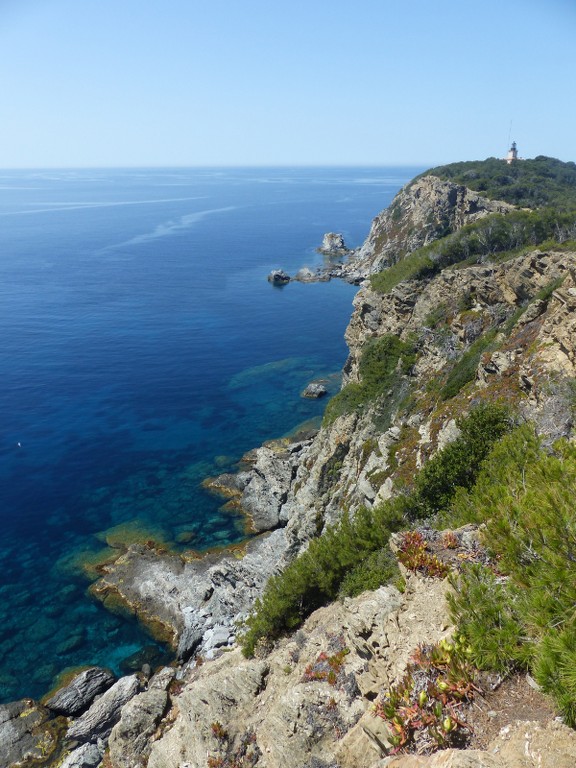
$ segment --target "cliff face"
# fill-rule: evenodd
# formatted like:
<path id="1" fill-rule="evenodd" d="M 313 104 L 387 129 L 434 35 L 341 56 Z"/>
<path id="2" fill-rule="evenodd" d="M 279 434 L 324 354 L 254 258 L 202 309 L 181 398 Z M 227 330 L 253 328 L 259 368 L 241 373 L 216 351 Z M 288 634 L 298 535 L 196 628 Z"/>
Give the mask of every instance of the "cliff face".
<path id="1" fill-rule="evenodd" d="M 345 385 L 359 384 L 363 354 L 370 344 L 387 336 L 398 337 L 413 350 L 413 361 L 408 370 L 397 366 L 392 385 L 370 400 L 348 408 L 311 439 L 272 442 L 250 453 L 251 468 L 233 478 L 223 477 L 214 484 L 236 498 L 262 534 L 243 552 L 190 560 L 132 546 L 94 585 L 93 593 L 112 609 L 123 605 L 177 649 L 180 659 L 175 682 L 152 683 L 125 707 L 111 737 L 106 767 L 190 768 L 200 766 L 371 767 L 382 753 L 383 736 L 369 710 L 376 693 L 400 675 L 415 644 L 436 641 L 449 630 L 444 583 L 409 576 L 405 594 L 390 586 L 314 613 L 298 634 L 282 642 L 265 657 L 247 662 L 234 647 L 237 621 L 246 616 L 270 576 L 283 568 L 324 526 L 339 519 L 343 511 L 374 506 L 405 485 L 431 455 L 459 433 L 454 420 L 481 400 L 506 400 L 550 441 L 572 432 L 576 354 L 576 252 L 535 249 L 502 262 L 448 268 L 431 278 L 401 283 L 384 296 L 365 285 L 358 291 L 346 337 L 350 352 L 345 371 Z M 388 210 L 377 217 L 353 267 L 368 274 L 439 237 L 491 212 L 506 212 L 511 206 L 487 200 L 462 186 L 430 177 L 419 179 L 400 192 Z M 313 674 L 323 653 L 335 658 L 344 650 L 335 688 Z M 493 761 L 483 753 L 476 762 L 447 764 L 503 768 L 531 763 Z M 160 688 L 161 705 L 153 707 L 146 695 Z M 195 652 L 209 661 L 201 665 L 185 661 Z M 136 748 L 135 732 L 150 734 Z"/>
<path id="2" fill-rule="evenodd" d="M 373 221 L 367 239 L 357 253 L 353 267 L 366 275 L 380 270 L 396 262 L 406 254 L 417 249 L 490 213 L 505 213 L 514 207 L 507 203 L 490 200 L 462 185 L 439 179 L 433 176 L 426 176 L 410 183 L 399 192 L 390 207 L 381 212 Z"/>

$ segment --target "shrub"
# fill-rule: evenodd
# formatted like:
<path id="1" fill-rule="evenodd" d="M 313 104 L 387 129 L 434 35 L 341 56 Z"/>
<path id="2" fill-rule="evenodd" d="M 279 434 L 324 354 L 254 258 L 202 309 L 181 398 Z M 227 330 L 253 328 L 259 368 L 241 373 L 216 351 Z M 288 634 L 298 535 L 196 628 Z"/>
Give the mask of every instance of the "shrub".
<path id="1" fill-rule="evenodd" d="M 339 589 L 339 597 L 354 597 L 367 590 L 374 590 L 398 577 L 399 573 L 396 559 L 388 546 L 370 553 L 349 571 L 344 576 Z"/>
<path id="2" fill-rule="evenodd" d="M 328 527 L 321 536 L 311 541 L 308 549 L 287 566 L 283 572 L 271 578 L 241 632 L 240 642 L 245 656 L 253 656 L 256 645 L 263 639 L 273 640 L 297 628 L 310 613 L 338 596 L 358 594 L 366 589 L 372 589 L 395 577 L 396 572 L 387 551 L 390 534 L 404 526 L 408 518 L 423 517 L 449 504 L 458 486 L 470 487 L 476 477 L 479 465 L 497 439 L 510 428 L 512 422 L 507 408 L 492 404 L 478 405 L 468 416 L 459 421 L 461 436 L 433 457 L 421 472 L 412 493 L 392 499 L 373 509 L 360 508 L 353 518 L 345 514 L 337 525 Z"/>
<path id="3" fill-rule="evenodd" d="M 447 400 L 457 395 L 464 386 L 475 378 L 477 369 L 482 355 L 488 348 L 494 340 L 497 333 L 497 329 L 491 329 L 485 333 L 473 343 L 467 351 L 462 355 L 449 374 L 447 380 L 440 393 L 443 400 Z"/>
<path id="4" fill-rule="evenodd" d="M 466 416 L 457 420 L 460 436 L 441 450 L 427 462 L 417 476 L 413 493 L 407 501 L 407 512 L 412 519 L 427 517 L 449 508 L 452 500 L 459 488 L 470 488 L 475 483 L 482 462 L 488 455 L 494 444 L 514 426 L 510 410 L 502 405 L 490 403 L 481 403 Z"/>
<path id="5" fill-rule="evenodd" d="M 287 566 L 281 574 L 272 577 L 268 582 L 262 597 L 256 601 L 254 610 L 246 621 L 240 640 L 245 656 L 252 656 L 258 642 L 264 638 L 274 640 L 284 633 L 296 629 L 311 612 L 334 599 L 337 595 L 346 575 L 354 571 L 354 590 L 362 591 L 374 585 L 374 569 L 363 565 L 370 554 L 387 546 L 391 532 L 400 528 L 403 519 L 400 505 L 393 500 L 373 510 L 361 508 L 352 519 L 346 513 L 339 523 L 326 529 L 323 535 L 311 541 L 308 549 Z M 367 576 L 367 585 L 361 588 L 362 574 Z M 390 576 L 395 574 L 391 567 Z"/>
<path id="6" fill-rule="evenodd" d="M 484 540 L 503 578 L 480 568 L 468 570 L 458 582 L 456 595 L 451 598 L 453 615 L 472 646 L 475 660 L 487 666 L 504 667 L 516 664 L 529 667 L 545 689 L 552 694 L 566 719 L 575 723 L 576 713 L 576 688 L 572 671 L 576 657 L 576 624 L 574 616 L 576 601 L 576 446 L 560 440 L 549 455 L 542 450 L 530 427 L 524 426 L 505 438 L 485 462 L 475 487 L 467 493 L 461 492 L 454 501 L 456 515 L 462 517 L 462 508 L 469 508 L 468 516 L 485 523 Z"/>
<path id="7" fill-rule="evenodd" d="M 370 339 L 363 349 L 359 365 L 360 382 L 352 382 L 347 385 L 336 395 L 331 399 L 326 408 L 324 416 L 324 424 L 330 424 L 339 416 L 362 408 L 365 404 L 374 400 L 391 388 L 395 380 L 400 374 L 408 372 L 414 363 L 415 359 L 415 349 L 413 344 L 401 341 L 396 335 L 387 334 L 379 338 Z"/>
<path id="8" fill-rule="evenodd" d="M 448 601 L 453 617 L 457 617 L 457 621 L 471 648 L 471 660 L 477 667 L 507 673 L 519 663 L 522 658 L 522 628 L 521 623 L 514 609 L 514 597 L 504 581 L 500 580 L 487 568 L 477 563 L 466 567 L 460 576 L 452 576 L 451 580 L 454 591 L 448 594 Z"/>
<path id="9" fill-rule="evenodd" d="M 537 650 L 533 668 L 534 677 L 543 690 L 554 697 L 567 723 L 572 727 L 576 727 L 576 627 L 572 621 L 568 626 L 561 630 L 552 629 L 543 639 Z"/>

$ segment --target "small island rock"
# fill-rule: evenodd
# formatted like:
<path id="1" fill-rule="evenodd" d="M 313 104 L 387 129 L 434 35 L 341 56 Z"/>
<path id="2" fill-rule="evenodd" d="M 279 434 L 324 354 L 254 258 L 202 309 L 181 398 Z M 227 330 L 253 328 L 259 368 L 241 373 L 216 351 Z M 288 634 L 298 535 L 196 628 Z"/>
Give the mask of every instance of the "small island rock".
<path id="1" fill-rule="evenodd" d="M 322 397 L 328 394 L 328 391 L 324 383 L 320 382 L 311 382 L 300 395 L 305 398 L 317 399 Z"/>
<path id="2" fill-rule="evenodd" d="M 268 281 L 275 285 L 282 285 L 286 284 L 290 281 L 290 277 L 284 270 L 280 269 L 275 269 L 277 270 L 272 270 L 268 276 Z"/>
<path id="3" fill-rule="evenodd" d="M 322 244 L 318 250 L 322 253 L 329 255 L 338 255 L 348 253 L 349 250 L 345 243 L 343 235 L 340 233 L 326 233 L 323 238 Z"/>

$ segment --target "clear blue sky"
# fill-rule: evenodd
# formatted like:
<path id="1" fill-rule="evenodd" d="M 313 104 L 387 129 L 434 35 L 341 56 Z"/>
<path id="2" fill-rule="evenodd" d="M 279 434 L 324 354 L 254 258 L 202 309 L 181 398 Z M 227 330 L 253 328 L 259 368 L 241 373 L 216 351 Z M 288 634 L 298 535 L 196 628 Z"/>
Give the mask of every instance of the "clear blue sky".
<path id="1" fill-rule="evenodd" d="M 505 155 L 509 138 L 517 140 L 521 156 L 548 155 L 576 161 L 576 0 L 268 0 L 0 0 L 0 167 L 38 167 L 323 164 L 430 164 Z"/>

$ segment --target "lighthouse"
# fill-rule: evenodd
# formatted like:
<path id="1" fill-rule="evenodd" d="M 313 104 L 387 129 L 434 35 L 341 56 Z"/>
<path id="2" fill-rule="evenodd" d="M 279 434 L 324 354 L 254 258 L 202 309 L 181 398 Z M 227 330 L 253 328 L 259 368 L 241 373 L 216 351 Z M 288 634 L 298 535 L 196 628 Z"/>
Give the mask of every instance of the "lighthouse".
<path id="1" fill-rule="evenodd" d="M 517 146 L 515 141 L 513 141 L 511 146 L 508 152 L 506 159 L 507 164 L 511 164 L 518 159 L 517 154 Z"/>

